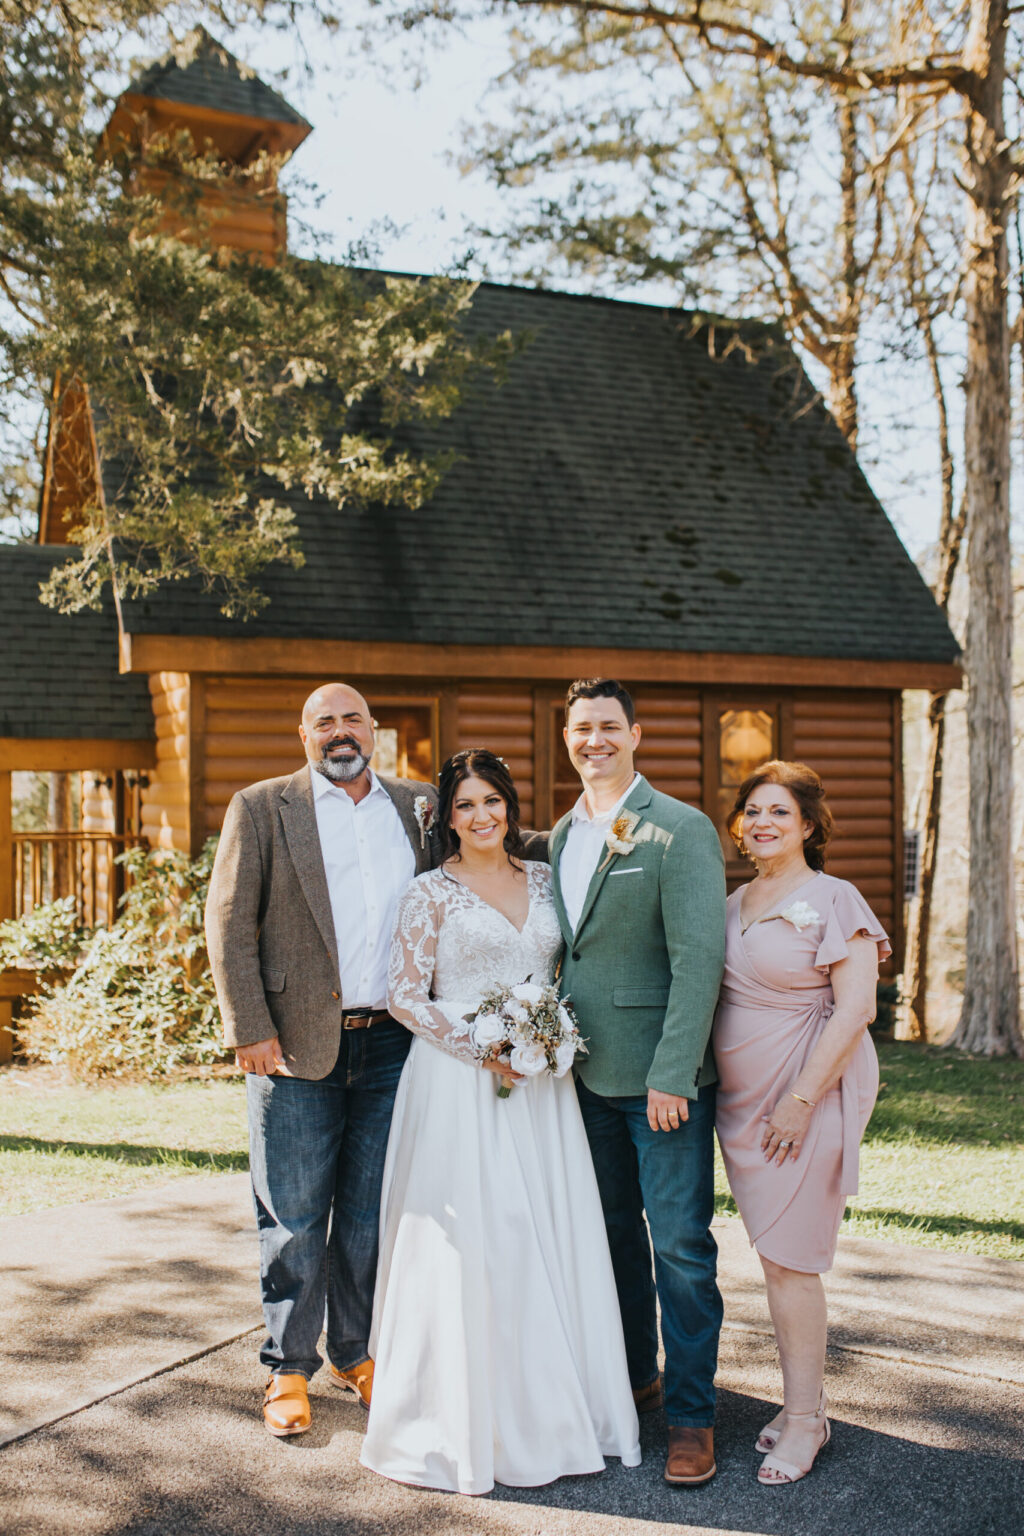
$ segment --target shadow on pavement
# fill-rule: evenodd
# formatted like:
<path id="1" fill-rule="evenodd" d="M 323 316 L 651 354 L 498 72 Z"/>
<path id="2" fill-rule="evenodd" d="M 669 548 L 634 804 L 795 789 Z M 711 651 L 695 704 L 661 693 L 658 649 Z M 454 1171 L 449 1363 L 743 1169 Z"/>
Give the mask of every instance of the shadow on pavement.
<path id="1" fill-rule="evenodd" d="M 790 1536 L 1017 1536 L 1024 1499 L 1024 1408 L 1018 1388 L 840 1354 L 828 1366 L 836 1404 L 833 1442 L 810 1477 L 790 1488 L 762 1489 L 755 1482 L 754 1437 L 775 1407 L 757 1394 L 771 1384 L 771 1350 L 757 1339 L 729 1344 L 723 1372 L 754 1387 L 722 1391 L 717 1439 L 720 1474 L 703 1489 L 672 1489 L 663 1483 L 664 1423 L 661 1414 L 643 1420 L 644 1465 L 632 1470 L 613 1462 L 602 1476 L 568 1479 L 538 1490 L 500 1489 L 478 1500 L 402 1487 L 368 1473 L 357 1464 L 365 1418 L 357 1404 L 314 1379 L 314 1427 L 306 1436 L 275 1442 L 262 1428 L 258 1410 L 262 1376 L 251 1341 L 243 1341 L 137 1387 L 0 1451 L 0 1498 L 5 1536 L 273 1536 L 400 1536 L 479 1532 L 529 1536 L 668 1536 L 668 1531 Z"/>

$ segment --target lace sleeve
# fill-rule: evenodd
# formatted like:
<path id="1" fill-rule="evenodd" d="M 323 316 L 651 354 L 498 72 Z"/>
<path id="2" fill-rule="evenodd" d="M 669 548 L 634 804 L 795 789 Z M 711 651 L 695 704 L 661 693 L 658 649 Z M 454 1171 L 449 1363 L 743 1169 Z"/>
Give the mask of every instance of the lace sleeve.
<path id="1" fill-rule="evenodd" d="M 477 1063 L 481 1055 L 469 1036 L 469 1023 L 454 1009 L 446 1009 L 445 1004 L 431 996 L 438 928 L 442 916 L 423 881 L 413 880 L 400 900 L 390 955 L 388 981 L 388 1006 L 390 1013 L 410 1030 L 423 1036 L 455 1057 Z"/>

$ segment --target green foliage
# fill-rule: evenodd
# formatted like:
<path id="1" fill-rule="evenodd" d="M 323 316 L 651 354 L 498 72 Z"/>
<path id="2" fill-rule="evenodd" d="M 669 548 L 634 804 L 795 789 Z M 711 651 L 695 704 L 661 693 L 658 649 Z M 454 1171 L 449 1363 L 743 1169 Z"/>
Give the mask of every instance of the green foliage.
<path id="1" fill-rule="evenodd" d="M 34 908 L 26 917 L 0 921 L 0 968 L 21 968 L 47 972 L 72 969 L 80 959 L 89 933 L 79 925 L 75 897 L 68 896 L 51 903 Z"/>
<path id="2" fill-rule="evenodd" d="M 142 161 L 97 154 L 97 137 L 114 105 L 102 82 L 125 82 L 128 43 L 184 24 L 205 8 L 167 0 L 77 0 L 71 9 L 55 0 L 0 0 L 0 330 L 0 436 L 22 427 L 29 402 L 49 399 L 52 413 L 77 405 L 87 386 L 105 478 L 71 535 L 80 550 L 48 583 L 44 599 L 65 612 L 97 604 L 113 573 L 123 596 L 143 595 L 161 583 L 194 576 L 221 598 L 224 613 L 248 617 L 263 605 L 257 578 L 270 562 L 303 563 L 289 488 L 335 501 L 420 504 L 433 490 L 448 460 L 408 453 L 394 437 L 403 421 L 440 418 L 452 409 L 467 371 L 495 349 L 468 342 L 457 323 L 472 300 L 473 285 L 451 279 L 386 279 L 350 268 L 288 259 L 271 266 L 217 250 L 204 217 L 203 191 L 231 176 L 251 199 L 273 197 L 273 162 L 264 158 L 231 173 L 186 136 L 147 140 Z M 0 482 L 7 513 L 23 525 L 32 490 L 23 444 L 9 451 Z M 206 8 L 224 30 L 235 20 L 289 13 L 287 5 L 239 0 Z M 199 234 L 200 244 L 184 244 L 164 232 L 169 208 Z M 159 197 L 143 192 L 147 169 L 166 187 Z"/>
<path id="3" fill-rule="evenodd" d="M 38 909 L 25 918 L 0 925 L 0 965 L 27 964 L 51 975 L 41 995 L 32 1001 L 30 1017 L 19 1026 L 20 1046 L 30 1058 L 68 1067 L 75 1076 L 86 1078 L 117 1076 L 161 1077 L 184 1066 L 215 1062 L 223 1057 L 218 1008 L 203 937 L 203 912 L 216 842 L 212 838 L 194 862 L 181 853 L 134 849 L 122 856 L 129 883 L 120 914 L 112 928 L 78 929 L 72 898 Z"/>

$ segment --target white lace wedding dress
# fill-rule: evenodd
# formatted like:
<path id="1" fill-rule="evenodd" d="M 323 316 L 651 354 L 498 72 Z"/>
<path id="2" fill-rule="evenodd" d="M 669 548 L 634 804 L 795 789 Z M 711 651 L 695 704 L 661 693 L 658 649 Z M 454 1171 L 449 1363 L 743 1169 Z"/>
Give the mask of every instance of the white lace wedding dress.
<path id="1" fill-rule="evenodd" d="M 464 1018 L 495 983 L 549 982 L 562 943 L 546 864 L 527 864 L 530 905 L 523 931 L 442 870 L 417 877 L 402 898 L 391 959 L 390 1011 L 416 1033 L 398 1091 L 384 1175 L 379 1266 L 370 1347 L 376 1370 L 362 1464 L 397 1481 L 472 1494 L 487 1493 L 496 1481 L 511 1486 L 540 1486 L 561 1476 L 602 1471 L 606 1454 L 639 1465 L 638 1425 L 627 1373 L 619 1310 L 597 1187 L 572 1080 L 544 1074 L 516 1085 L 508 1099 L 498 1099 L 496 1077 L 478 1066 Z"/>

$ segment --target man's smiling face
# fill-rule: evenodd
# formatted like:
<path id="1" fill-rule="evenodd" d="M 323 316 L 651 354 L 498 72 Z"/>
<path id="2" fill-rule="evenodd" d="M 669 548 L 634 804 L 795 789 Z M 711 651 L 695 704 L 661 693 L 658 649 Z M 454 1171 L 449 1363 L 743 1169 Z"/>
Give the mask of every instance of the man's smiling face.
<path id="1" fill-rule="evenodd" d="M 563 734 L 570 757 L 585 786 L 595 789 L 612 785 L 626 786 L 634 774 L 633 757 L 640 740 L 640 727 L 636 724 L 630 726 L 622 705 L 617 698 L 599 697 L 594 699 L 578 698 L 571 705 Z"/>
<path id="2" fill-rule="evenodd" d="M 350 783 L 364 775 L 374 750 L 375 742 L 372 720 L 365 699 L 355 690 L 340 684 L 330 684 L 314 691 L 304 706 L 299 732 L 310 766 L 336 784 Z"/>

